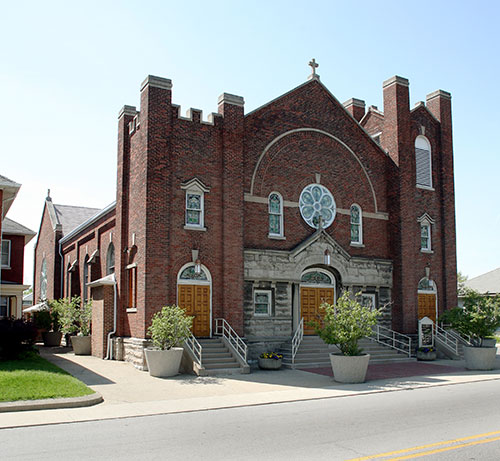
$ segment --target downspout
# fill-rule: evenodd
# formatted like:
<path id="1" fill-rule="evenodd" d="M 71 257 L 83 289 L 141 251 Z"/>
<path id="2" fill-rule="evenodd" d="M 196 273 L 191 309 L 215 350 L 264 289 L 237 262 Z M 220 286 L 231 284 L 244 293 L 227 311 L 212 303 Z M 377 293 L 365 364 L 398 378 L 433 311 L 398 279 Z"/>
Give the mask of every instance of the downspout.
<path id="1" fill-rule="evenodd" d="M 113 360 L 113 349 L 111 346 L 111 336 L 116 334 L 117 326 L 117 288 L 116 277 L 113 273 L 113 278 L 114 282 L 113 286 L 114 294 L 114 298 L 113 307 L 114 311 L 113 316 L 113 330 L 108 333 L 107 344 L 107 349 L 106 360 Z"/>

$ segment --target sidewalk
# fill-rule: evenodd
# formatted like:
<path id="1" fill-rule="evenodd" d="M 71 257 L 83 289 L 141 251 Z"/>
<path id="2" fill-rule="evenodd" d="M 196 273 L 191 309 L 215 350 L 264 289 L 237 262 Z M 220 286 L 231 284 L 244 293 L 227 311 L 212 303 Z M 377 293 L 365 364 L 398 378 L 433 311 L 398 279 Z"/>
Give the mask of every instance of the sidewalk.
<path id="1" fill-rule="evenodd" d="M 186 375 L 165 379 L 151 377 L 147 372 L 137 370 L 129 363 L 103 360 L 90 356 L 75 356 L 72 352 L 41 348 L 42 355 L 84 382 L 103 396 L 105 402 L 91 407 L 0 413 L 0 428 L 141 416 L 268 404 L 314 399 L 336 398 L 373 393 L 500 379 L 500 356 L 497 356 L 498 369 L 485 372 L 465 371 L 463 361 L 439 360 L 432 363 L 412 362 L 371 366 L 367 382 L 362 384 L 340 384 L 333 381 L 326 371 L 319 369 L 306 371 L 284 369 L 277 371 L 254 370 L 248 375 L 230 375 L 215 377 L 201 377 Z"/>

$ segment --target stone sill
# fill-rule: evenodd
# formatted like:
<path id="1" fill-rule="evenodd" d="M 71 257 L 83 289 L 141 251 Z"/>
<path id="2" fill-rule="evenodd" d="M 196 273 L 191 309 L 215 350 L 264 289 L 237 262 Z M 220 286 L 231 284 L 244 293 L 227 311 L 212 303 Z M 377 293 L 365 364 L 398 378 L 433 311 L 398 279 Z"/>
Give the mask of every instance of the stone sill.
<path id="1" fill-rule="evenodd" d="M 137 308 L 127 308 L 126 311 L 128 313 L 137 313 Z"/>
<path id="2" fill-rule="evenodd" d="M 436 190 L 432 187 L 427 186 L 423 185 L 418 185 L 417 183 L 416 187 L 419 189 L 421 189 L 430 191 L 434 191 Z"/>
<path id="3" fill-rule="evenodd" d="M 434 254 L 434 251 L 432 250 L 421 250 L 421 253 L 428 254 Z"/>
<path id="4" fill-rule="evenodd" d="M 363 248 L 366 246 L 364 244 L 360 243 L 350 243 L 351 248 L 352 247 Z"/>
<path id="5" fill-rule="evenodd" d="M 284 236 L 273 235 L 269 234 L 268 237 L 269 239 L 280 240 L 286 240 L 286 237 Z"/>
<path id="6" fill-rule="evenodd" d="M 202 231 L 206 231 L 207 229 L 206 227 L 194 226 L 184 225 L 184 229 L 187 230 Z"/>

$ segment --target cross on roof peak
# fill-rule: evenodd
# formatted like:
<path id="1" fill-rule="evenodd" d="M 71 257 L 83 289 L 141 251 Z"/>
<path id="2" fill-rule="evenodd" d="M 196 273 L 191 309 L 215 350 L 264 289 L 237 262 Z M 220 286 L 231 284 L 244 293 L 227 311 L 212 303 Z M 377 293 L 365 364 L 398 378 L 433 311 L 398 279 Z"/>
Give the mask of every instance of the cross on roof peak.
<path id="1" fill-rule="evenodd" d="M 311 58 L 313 59 L 307 64 L 312 68 L 312 72 L 308 79 L 319 79 L 319 74 L 316 73 L 316 68 L 320 66 L 318 65 L 320 64 L 316 63 L 315 58 Z"/>

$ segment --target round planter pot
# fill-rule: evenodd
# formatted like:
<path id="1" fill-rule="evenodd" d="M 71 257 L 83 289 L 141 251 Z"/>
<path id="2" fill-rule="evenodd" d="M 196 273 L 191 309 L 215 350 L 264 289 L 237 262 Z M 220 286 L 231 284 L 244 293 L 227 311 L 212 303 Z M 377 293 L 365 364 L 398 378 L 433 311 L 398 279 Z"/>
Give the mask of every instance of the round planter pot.
<path id="1" fill-rule="evenodd" d="M 146 361 L 150 375 L 156 377 L 170 377 L 179 374 L 180 366 L 184 350 L 185 349 L 177 347 L 166 350 L 150 349 L 146 348 L 145 351 Z"/>
<path id="2" fill-rule="evenodd" d="M 282 364 L 282 360 L 280 359 L 272 359 L 260 358 L 259 356 L 258 360 L 258 364 L 260 369 L 269 370 L 276 370 L 281 368 Z"/>
<path id="3" fill-rule="evenodd" d="M 365 381 L 367 369 L 370 358 L 369 354 L 358 356 L 346 356 L 334 353 L 330 353 L 330 359 L 335 381 L 342 383 L 361 383 Z"/>
<path id="4" fill-rule="evenodd" d="M 71 342 L 75 355 L 91 355 L 91 336 L 71 336 Z"/>
<path id="5" fill-rule="evenodd" d="M 50 332 L 43 332 L 42 335 L 44 346 L 49 347 L 56 347 L 60 346 L 62 337 L 62 333 L 60 332 L 56 332 L 52 331 Z"/>
<path id="6" fill-rule="evenodd" d="M 495 368 L 496 356 L 496 347 L 469 347 L 465 346 L 464 351 L 465 365 L 467 369 L 472 370 L 491 370 Z"/>
<path id="7" fill-rule="evenodd" d="M 437 356 L 437 355 L 436 351 L 429 352 L 417 351 L 417 360 L 420 361 L 432 361 L 436 360 Z"/>

